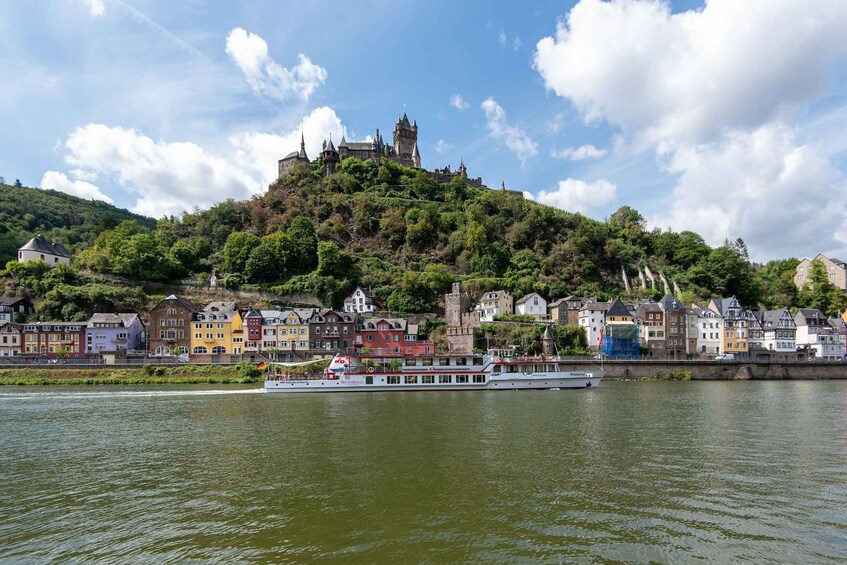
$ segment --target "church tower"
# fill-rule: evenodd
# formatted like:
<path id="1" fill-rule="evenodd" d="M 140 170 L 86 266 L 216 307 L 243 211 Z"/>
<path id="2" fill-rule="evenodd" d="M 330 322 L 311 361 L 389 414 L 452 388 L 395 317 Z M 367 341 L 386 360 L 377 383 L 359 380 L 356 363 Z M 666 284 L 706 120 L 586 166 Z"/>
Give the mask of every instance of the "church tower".
<path id="1" fill-rule="evenodd" d="M 412 156 L 417 140 L 418 128 L 416 122 L 411 125 L 405 112 L 397 122 L 394 129 L 394 152 L 399 162 L 404 165 L 410 167 L 414 167 Z"/>

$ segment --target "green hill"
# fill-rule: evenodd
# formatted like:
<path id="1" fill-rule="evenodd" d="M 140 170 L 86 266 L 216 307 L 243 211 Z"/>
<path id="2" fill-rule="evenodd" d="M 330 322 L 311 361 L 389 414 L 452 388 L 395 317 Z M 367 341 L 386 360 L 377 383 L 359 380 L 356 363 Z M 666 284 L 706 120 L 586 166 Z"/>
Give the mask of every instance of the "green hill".
<path id="1" fill-rule="evenodd" d="M 501 287 L 519 295 L 534 290 L 552 298 L 576 294 L 589 296 L 660 297 L 664 292 L 658 276 L 679 287 L 679 297 L 688 302 L 715 296 L 737 296 L 745 305 L 792 306 L 798 298 L 790 277 L 797 260 L 775 261 L 763 266 L 749 263 L 742 240 L 716 248 L 709 247 L 697 233 L 647 230 L 642 215 L 624 206 L 602 222 L 523 199 L 521 193 L 470 187 L 460 178 L 441 185 L 422 172 L 384 159 L 380 164 L 347 157 L 333 176 L 324 177 L 318 165 L 300 168 L 270 186 L 267 193 L 244 202 L 228 201 L 178 219 L 160 220 L 155 231 L 140 223 L 126 222 L 102 234 L 76 261 L 92 269 L 136 279 L 168 280 L 194 273 L 224 273 L 223 284 L 229 288 L 270 289 L 281 294 L 309 293 L 336 307 L 356 284 L 370 287 L 390 310 L 398 312 L 433 311 L 440 296 L 458 279 L 475 295 Z M 636 282 L 644 266 L 656 275 L 657 284 L 647 290 L 635 284 L 629 292 L 624 287 L 622 272 Z"/>
<path id="2" fill-rule="evenodd" d="M 50 240 L 62 242 L 72 253 L 90 247 L 101 231 L 112 228 L 123 221 L 132 220 L 149 229 L 155 228 L 156 221 L 100 201 L 92 201 L 55 191 L 0 184 L 0 265 L 4 265 L 9 260 L 16 258 L 18 248 L 32 237 L 40 233 Z"/>

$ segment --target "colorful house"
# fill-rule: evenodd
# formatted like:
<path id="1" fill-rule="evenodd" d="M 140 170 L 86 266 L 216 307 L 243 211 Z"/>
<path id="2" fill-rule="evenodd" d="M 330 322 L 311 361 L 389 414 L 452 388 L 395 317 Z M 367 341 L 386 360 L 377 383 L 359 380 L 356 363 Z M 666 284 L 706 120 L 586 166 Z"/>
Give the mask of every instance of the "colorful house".
<path id="1" fill-rule="evenodd" d="M 640 353 L 638 327 L 628 307 L 618 298 L 613 301 L 605 313 L 605 321 L 601 345 L 603 355 L 609 359 L 632 357 L 639 357 Z"/>
<path id="2" fill-rule="evenodd" d="M 748 314 L 735 297 L 729 298 L 714 298 L 709 301 L 709 308 L 713 311 L 722 319 L 721 340 L 720 354 L 744 355 L 748 354 Z"/>
<path id="3" fill-rule="evenodd" d="M 20 326 L 12 323 L 0 324 L 0 357 L 6 357 L 21 355 L 21 333 Z"/>
<path id="4" fill-rule="evenodd" d="M 196 314 L 200 312 L 200 308 L 190 300 L 176 295 L 170 295 L 161 301 L 149 312 L 148 349 L 153 354 L 158 356 L 188 353 L 192 350 L 192 325 Z"/>
<path id="5" fill-rule="evenodd" d="M 96 313 L 89 319 L 86 329 L 86 353 L 93 353 L 112 352 L 123 350 L 135 350 L 141 348 L 144 329 L 144 325 L 137 313 L 121 313 L 117 314 L 103 313 Z"/>
<path id="6" fill-rule="evenodd" d="M 209 304 L 201 311 L 194 315 L 192 331 L 191 348 L 191 354 L 242 354 L 244 346 L 244 330 L 243 321 L 235 303 L 217 301 Z"/>
<path id="7" fill-rule="evenodd" d="M 357 315 L 353 313 L 339 312 L 329 309 L 317 310 L 309 317 L 308 321 L 310 348 L 310 355 L 330 355 L 335 353 L 353 350 L 356 329 Z"/>
<path id="8" fill-rule="evenodd" d="M 85 322 L 56 322 L 48 321 L 28 323 L 22 326 L 23 346 L 22 354 L 38 355 L 79 357 L 85 355 Z"/>

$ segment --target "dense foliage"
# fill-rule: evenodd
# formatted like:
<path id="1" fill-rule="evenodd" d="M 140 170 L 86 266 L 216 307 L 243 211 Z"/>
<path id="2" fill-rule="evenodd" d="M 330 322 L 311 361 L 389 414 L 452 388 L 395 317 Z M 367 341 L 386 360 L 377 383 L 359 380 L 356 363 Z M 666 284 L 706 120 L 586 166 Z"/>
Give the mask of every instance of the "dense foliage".
<path id="1" fill-rule="evenodd" d="M 170 281 L 184 277 L 218 273 L 221 286 L 229 288 L 266 289 L 282 294 L 312 294 L 336 308 L 357 284 L 370 289 L 388 310 L 395 313 L 434 311 L 453 282 L 460 279 L 475 298 L 489 290 L 504 289 L 518 296 L 535 291 L 551 299 L 574 294 L 602 298 L 660 298 L 667 289 L 688 304 L 715 296 L 736 296 L 747 307 L 792 307 L 822 304 L 829 314 L 843 303 L 837 293 L 822 287 L 798 292 L 792 280 L 796 258 L 755 265 L 748 260 L 745 243 L 739 239 L 711 249 L 697 233 L 647 230 L 643 216 L 625 205 L 603 222 L 527 200 L 518 192 L 469 187 L 460 177 L 441 185 L 423 172 L 383 159 L 380 164 L 345 157 L 335 174 L 326 178 L 318 164 L 298 168 L 270 186 L 267 193 L 247 201 L 224 201 L 209 209 L 164 219 L 153 225 L 143 219 L 112 215 L 111 226 L 90 227 L 89 240 L 79 239 L 75 265 L 132 280 Z M 638 282 L 645 271 L 654 274 L 655 283 L 644 289 Z M 632 284 L 629 292 L 624 288 L 623 272 Z M 81 201 L 78 205 L 108 206 Z"/>
<path id="2" fill-rule="evenodd" d="M 100 232 L 113 227 L 125 220 L 133 220 L 150 229 L 155 226 L 155 221 L 99 201 L 88 200 L 52 190 L 43 190 L 10 185 L 0 183 L 0 266 L 17 257 L 18 248 L 35 235 L 40 233 L 50 240 L 60 242 L 73 252 L 89 247 Z"/>

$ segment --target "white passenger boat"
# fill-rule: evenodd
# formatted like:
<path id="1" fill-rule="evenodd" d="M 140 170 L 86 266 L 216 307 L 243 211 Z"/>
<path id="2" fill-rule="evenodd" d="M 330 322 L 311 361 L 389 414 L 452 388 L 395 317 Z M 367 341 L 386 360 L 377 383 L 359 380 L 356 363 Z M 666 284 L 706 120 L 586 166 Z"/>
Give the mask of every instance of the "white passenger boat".
<path id="1" fill-rule="evenodd" d="M 496 350 L 487 354 L 396 356 L 375 356 L 371 354 L 339 354 L 334 357 L 329 366 L 318 378 L 298 378 L 281 366 L 268 374 L 264 388 L 268 392 L 289 393 L 420 390 L 498 390 L 595 388 L 603 378 L 604 371 L 599 368 L 583 371 L 565 370 L 563 362 L 555 358 L 507 357 Z"/>

